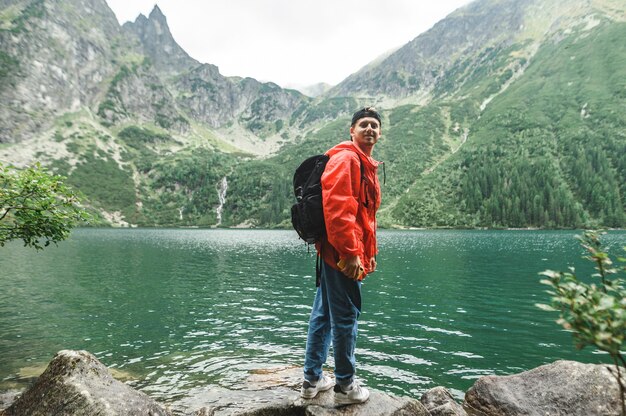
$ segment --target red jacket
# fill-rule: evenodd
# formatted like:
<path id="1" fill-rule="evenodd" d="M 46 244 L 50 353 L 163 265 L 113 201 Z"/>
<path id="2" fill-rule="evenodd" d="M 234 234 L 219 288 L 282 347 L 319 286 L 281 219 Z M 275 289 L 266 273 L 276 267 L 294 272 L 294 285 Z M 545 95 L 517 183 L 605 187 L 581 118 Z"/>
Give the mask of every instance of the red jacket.
<path id="1" fill-rule="evenodd" d="M 345 141 L 331 148 L 326 154 L 330 156 L 321 179 L 324 216 L 326 226 L 327 236 L 316 246 L 324 261 L 336 269 L 339 260 L 349 255 L 359 255 L 364 268 L 363 279 L 370 271 L 370 261 L 378 253 L 376 235 L 376 213 L 380 205 L 381 197 L 381 192 L 377 174 L 378 162 L 364 153 L 350 141 Z M 364 170 L 364 179 L 361 178 L 361 163 Z"/>

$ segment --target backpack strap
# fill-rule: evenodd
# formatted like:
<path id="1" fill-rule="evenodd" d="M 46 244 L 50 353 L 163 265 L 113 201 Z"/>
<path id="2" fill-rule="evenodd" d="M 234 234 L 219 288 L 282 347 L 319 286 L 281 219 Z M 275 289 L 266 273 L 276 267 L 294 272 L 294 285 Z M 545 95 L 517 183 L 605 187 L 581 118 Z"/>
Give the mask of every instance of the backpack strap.
<path id="1" fill-rule="evenodd" d="M 365 183 L 365 174 L 364 169 L 363 162 L 360 155 L 357 152 L 357 155 L 359 159 L 360 166 L 361 180 L 361 185 L 364 181 Z M 365 200 L 364 205 L 366 208 L 369 207 L 369 203 L 368 196 L 367 192 L 363 192 L 365 193 Z"/>
<path id="2" fill-rule="evenodd" d="M 321 244 L 320 247 L 320 251 L 317 255 L 316 260 L 316 287 L 319 287 L 321 283 L 321 274 L 322 262 L 323 260 L 321 252 L 323 249 L 323 244 Z"/>

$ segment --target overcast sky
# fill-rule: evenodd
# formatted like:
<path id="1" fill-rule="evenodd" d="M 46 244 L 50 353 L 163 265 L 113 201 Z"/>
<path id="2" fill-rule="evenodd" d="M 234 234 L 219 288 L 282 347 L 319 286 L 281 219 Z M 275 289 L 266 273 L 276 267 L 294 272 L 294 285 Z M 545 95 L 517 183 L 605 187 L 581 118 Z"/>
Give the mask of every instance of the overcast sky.
<path id="1" fill-rule="evenodd" d="M 470 2 L 466 0 L 222 0 L 106 0 L 121 24 L 127 21 L 134 21 L 140 13 L 148 16 L 155 4 L 163 11 L 175 40 L 192 57 L 201 62 L 217 65 L 224 76 L 250 76 L 261 81 L 272 81 L 284 87 L 301 87 L 323 82 L 335 85 L 382 54 L 405 44 L 456 9 Z"/>

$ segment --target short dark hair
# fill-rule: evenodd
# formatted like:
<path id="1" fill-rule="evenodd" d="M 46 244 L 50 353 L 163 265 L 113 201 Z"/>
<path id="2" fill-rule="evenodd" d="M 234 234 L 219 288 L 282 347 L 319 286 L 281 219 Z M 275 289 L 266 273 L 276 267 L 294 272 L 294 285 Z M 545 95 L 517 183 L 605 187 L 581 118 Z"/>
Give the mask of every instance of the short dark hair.
<path id="1" fill-rule="evenodd" d="M 369 106 L 361 109 L 354 113 L 353 118 L 352 116 L 351 126 L 354 126 L 359 119 L 367 117 L 371 117 L 377 119 L 380 124 L 382 124 L 380 115 L 374 107 L 369 107 Z"/>

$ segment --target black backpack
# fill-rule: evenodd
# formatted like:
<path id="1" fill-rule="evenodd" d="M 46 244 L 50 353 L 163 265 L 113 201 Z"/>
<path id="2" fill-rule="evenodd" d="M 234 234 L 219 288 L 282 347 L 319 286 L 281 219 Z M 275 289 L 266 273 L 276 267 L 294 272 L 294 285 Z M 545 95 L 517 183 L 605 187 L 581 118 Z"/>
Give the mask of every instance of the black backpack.
<path id="1" fill-rule="evenodd" d="M 321 240 L 326 234 L 326 229 L 324 219 L 322 197 L 321 177 L 329 159 L 328 155 L 323 154 L 310 157 L 301 163 L 295 172 L 293 180 L 294 193 L 297 201 L 291 208 L 292 225 L 298 234 L 306 243 L 311 244 Z M 362 182 L 364 179 L 364 169 L 362 161 L 360 165 L 361 177 Z"/>
<path id="2" fill-rule="evenodd" d="M 310 244 L 320 241 L 326 233 L 323 211 L 322 200 L 322 196 L 321 177 L 329 159 L 329 155 L 316 155 L 308 158 L 296 169 L 293 180 L 293 185 L 296 202 L 291 209 L 292 224 L 301 239 Z"/>

